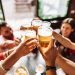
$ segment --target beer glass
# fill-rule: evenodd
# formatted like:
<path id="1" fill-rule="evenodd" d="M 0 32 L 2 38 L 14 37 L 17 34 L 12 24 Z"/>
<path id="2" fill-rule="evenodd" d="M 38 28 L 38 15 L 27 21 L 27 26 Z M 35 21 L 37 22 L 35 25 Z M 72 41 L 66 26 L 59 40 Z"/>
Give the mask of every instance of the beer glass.
<path id="1" fill-rule="evenodd" d="M 47 21 L 42 21 L 42 26 L 46 27 L 50 27 L 51 23 Z"/>
<path id="2" fill-rule="evenodd" d="M 25 30 L 25 35 L 22 37 L 22 41 L 26 40 L 30 38 L 36 38 L 36 31 L 34 30 Z"/>
<path id="3" fill-rule="evenodd" d="M 38 30 L 38 36 L 39 42 L 41 46 L 41 47 L 46 48 L 52 41 L 52 32 L 49 27 L 39 27 Z"/>
<path id="4" fill-rule="evenodd" d="M 32 23 L 26 23 L 20 27 L 20 30 L 25 30 L 32 29 L 31 24 Z"/>
<path id="5" fill-rule="evenodd" d="M 40 20 L 33 20 L 32 22 L 32 26 L 33 30 L 37 31 L 38 27 L 40 27 L 42 25 L 42 21 Z"/>
<path id="6" fill-rule="evenodd" d="M 34 38 L 36 38 L 36 31 L 32 30 L 26 30 L 25 33 L 25 39 Z"/>

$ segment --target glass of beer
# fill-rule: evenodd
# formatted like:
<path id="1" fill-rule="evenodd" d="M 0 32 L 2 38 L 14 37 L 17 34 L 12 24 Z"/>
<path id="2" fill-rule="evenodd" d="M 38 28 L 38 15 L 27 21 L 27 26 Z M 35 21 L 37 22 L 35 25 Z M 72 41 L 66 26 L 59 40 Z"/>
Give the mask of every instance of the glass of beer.
<path id="1" fill-rule="evenodd" d="M 37 31 L 38 27 L 40 27 L 42 25 L 42 21 L 40 20 L 33 20 L 32 22 L 32 26 L 33 30 Z"/>
<path id="2" fill-rule="evenodd" d="M 23 36 L 21 40 L 23 41 L 28 39 L 31 38 L 36 38 L 36 31 L 34 30 L 25 30 L 24 36 Z"/>
<path id="3" fill-rule="evenodd" d="M 51 23 L 47 21 L 43 21 L 42 24 L 42 26 L 46 27 L 50 27 Z"/>
<path id="4" fill-rule="evenodd" d="M 52 41 L 52 32 L 49 27 L 39 27 L 38 30 L 38 36 L 39 42 L 41 46 L 41 47 L 45 48 L 48 47 L 49 43 L 53 42 Z"/>
<path id="5" fill-rule="evenodd" d="M 36 38 L 36 31 L 34 30 L 26 30 L 25 33 L 25 39 L 34 38 Z"/>

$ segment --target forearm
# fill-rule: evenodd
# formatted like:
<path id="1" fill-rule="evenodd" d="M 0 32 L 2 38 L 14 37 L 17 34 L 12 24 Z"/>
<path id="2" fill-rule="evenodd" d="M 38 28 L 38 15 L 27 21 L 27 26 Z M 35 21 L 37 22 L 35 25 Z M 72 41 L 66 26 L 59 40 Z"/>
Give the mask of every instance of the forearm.
<path id="1" fill-rule="evenodd" d="M 14 51 L 3 61 L 2 66 L 5 68 L 3 69 L 9 70 L 14 64 L 14 62 L 15 64 L 17 60 L 22 56 L 20 52 L 19 52 L 22 48 L 18 46 L 19 47 L 16 47 Z M 17 49 L 16 50 L 16 48 L 17 48 Z M 13 61 L 12 62 L 12 60 L 13 60 Z"/>
<path id="2" fill-rule="evenodd" d="M 52 64 L 48 65 L 47 65 L 46 68 L 46 75 L 56 75 L 56 71 L 55 64 L 54 65 Z M 47 67 L 48 66 L 49 66 L 49 70 L 48 67 Z"/>
<path id="3" fill-rule="evenodd" d="M 5 75 L 6 72 L 3 71 L 1 67 L 0 68 L 0 75 Z"/>
<path id="4" fill-rule="evenodd" d="M 6 59 L 15 49 L 16 51 L 16 47 L 15 47 L 11 49 L 4 52 L 3 51 L 3 55 Z"/>
<path id="5" fill-rule="evenodd" d="M 12 67 L 10 66 L 14 66 L 12 65 L 17 61 L 19 57 L 17 57 L 16 52 L 13 52 L 12 54 L 8 56 L 5 60 L 0 63 L 0 75 L 5 75 L 5 73 Z M 11 56 L 12 56 L 12 57 L 11 58 Z M 12 60 L 13 60 L 13 61 L 12 62 Z"/>
<path id="6" fill-rule="evenodd" d="M 56 62 L 64 71 L 64 72 L 70 75 L 75 75 L 75 63 L 74 63 L 69 60 L 65 58 L 60 55 L 59 54 L 56 60 Z"/>
<path id="7" fill-rule="evenodd" d="M 55 65 L 55 61 L 53 62 L 49 62 L 47 63 L 46 61 L 46 75 L 56 75 L 56 70 Z M 48 67 L 49 65 L 50 69 L 48 69 L 47 65 Z M 50 67 L 55 67 L 53 68 Z"/>
<path id="8" fill-rule="evenodd" d="M 53 35 L 54 38 L 64 46 L 68 48 L 70 48 L 74 50 L 75 50 L 75 43 L 73 43 L 68 39 L 63 36 L 62 36 L 59 34 L 53 31 L 52 35 Z"/>
<path id="9" fill-rule="evenodd" d="M 56 75 L 56 71 L 48 70 L 47 72 L 46 70 L 46 75 Z"/>

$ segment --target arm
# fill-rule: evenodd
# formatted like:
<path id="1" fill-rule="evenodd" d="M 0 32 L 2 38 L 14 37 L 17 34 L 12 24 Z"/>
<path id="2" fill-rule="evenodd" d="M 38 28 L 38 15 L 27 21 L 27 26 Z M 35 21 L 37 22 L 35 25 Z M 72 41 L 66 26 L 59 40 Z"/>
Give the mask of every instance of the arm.
<path id="1" fill-rule="evenodd" d="M 26 55 L 33 50 L 36 46 L 35 42 L 36 44 L 36 40 L 32 39 L 29 40 L 24 42 L 21 42 L 10 55 L 0 64 L 2 65 L 5 70 L 9 70 L 19 58 L 25 55 Z M 1 69 L 2 69 L 2 71 L 0 70 L 0 72 L 3 72 L 4 72 L 5 75 L 5 71 L 3 70 L 1 66 L 0 68 Z M 3 75 L 3 74 L 2 73 L 2 75 Z"/>
<path id="2" fill-rule="evenodd" d="M 49 55 L 48 54 L 46 56 L 48 55 L 48 59 L 47 60 L 44 58 L 46 63 L 46 66 L 51 66 L 51 67 L 55 67 L 55 60 L 56 60 L 56 55 L 52 56 L 54 51 L 54 48 L 51 48 L 51 51 L 52 51 L 51 54 L 49 54 Z M 49 70 L 46 70 L 46 75 L 56 75 L 56 70 L 50 69 Z M 48 61 L 48 60 L 50 60 Z M 53 50 L 53 51 L 52 50 Z M 55 53 L 54 54 L 55 54 Z M 46 68 L 47 68 L 47 67 Z"/>
<path id="3" fill-rule="evenodd" d="M 0 61 L 5 59 L 6 58 L 14 51 L 16 47 L 15 47 L 12 49 L 8 50 L 4 52 L 1 52 L 0 55 Z"/>
<path id="4" fill-rule="evenodd" d="M 55 69 L 47 69 L 47 67 L 46 68 L 46 75 L 56 75 L 55 62 L 57 54 L 57 52 L 54 48 L 53 45 L 54 47 L 53 41 L 54 40 L 50 41 L 50 43 L 47 48 L 42 48 L 40 45 L 40 43 L 38 46 L 41 53 L 45 61 L 46 65 L 47 66 L 54 68 Z"/>
<path id="5" fill-rule="evenodd" d="M 56 62 L 64 71 L 66 73 L 70 75 L 75 75 L 75 63 L 74 63 L 71 61 L 65 58 L 60 55 L 58 55 L 56 61 Z"/>
<path id="6" fill-rule="evenodd" d="M 68 39 L 63 36 L 62 36 L 59 34 L 53 31 L 52 33 L 53 37 L 65 47 L 75 50 L 75 43 L 72 42 Z"/>

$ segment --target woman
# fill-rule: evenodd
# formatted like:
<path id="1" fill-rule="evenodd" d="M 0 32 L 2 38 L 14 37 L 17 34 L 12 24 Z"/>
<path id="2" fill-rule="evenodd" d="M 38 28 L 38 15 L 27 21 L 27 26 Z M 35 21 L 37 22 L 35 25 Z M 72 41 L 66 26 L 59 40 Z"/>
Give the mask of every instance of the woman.
<path id="1" fill-rule="evenodd" d="M 68 38 L 73 42 L 75 42 L 75 20 L 72 18 L 69 18 L 65 19 L 62 23 L 60 30 L 61 35 L 63 35 L 63 36 Z M 75 51 L 71 49 L 67 48 L 60 44 L 61 43 L 56 42 L 57 47 L 61 48 L 60 49 L 61 54 L 65 57 L 73 61 L 75 61 Z"/>

